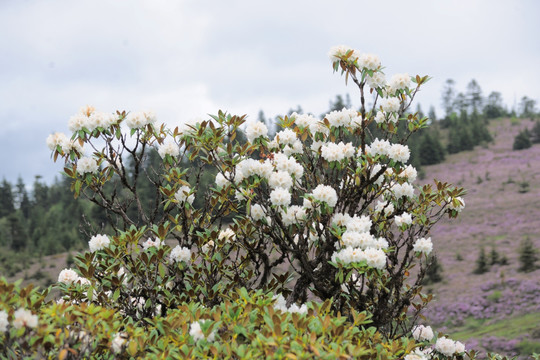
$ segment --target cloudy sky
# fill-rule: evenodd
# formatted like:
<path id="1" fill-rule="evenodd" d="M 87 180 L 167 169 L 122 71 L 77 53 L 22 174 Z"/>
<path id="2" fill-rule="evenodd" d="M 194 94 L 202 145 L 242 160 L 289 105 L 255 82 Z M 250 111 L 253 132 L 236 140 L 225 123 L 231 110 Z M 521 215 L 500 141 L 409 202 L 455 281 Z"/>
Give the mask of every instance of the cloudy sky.
<path id="1" fill-rule="evenodd" d="M 19 175 L 29 184 L 38 173 L 51 182 L 62 167 L 52 162 L 44 140 L 52 131 L 68 132 L 67 121 L 82 105 L 91 104 L 101 111 L 153 109 L 161 122 L 174 125 L 221 109 L 236 114 L 247 114 L 255 120 L 260 109 L 272 117 L 299 105 L 306 111 L 318 115 L 328 109 L 329 100 L 339 94 L 350 93 L 353 105 L 357 106 L 357 94 L 350 84 L 347 88 L 338 74 L 333 74 L 327 54 L 330 46 L 346 44 L 361 51 L 380 55 L 388 77 L 397 72 L 433 76 L 417 99 L 426 111 L 431 103 L 440 109 L 441 89 L 446 78 L 455 79 L 457 90 L 464 91 L 471 78 L 477 79 L 485 95 L 494 90 L 501 91 L 509 108 L 524 95 L 540 101 L 540 21 L 540 1 L 469 0 L 449 1 L 358 1 L 286 0 L 260 1 L 236 0 L 224 1 L 134 0 L 94 1 L 42 0 L 1 0 L 0 5 L 0 142 L 1 176 L 14 183 Z"/>

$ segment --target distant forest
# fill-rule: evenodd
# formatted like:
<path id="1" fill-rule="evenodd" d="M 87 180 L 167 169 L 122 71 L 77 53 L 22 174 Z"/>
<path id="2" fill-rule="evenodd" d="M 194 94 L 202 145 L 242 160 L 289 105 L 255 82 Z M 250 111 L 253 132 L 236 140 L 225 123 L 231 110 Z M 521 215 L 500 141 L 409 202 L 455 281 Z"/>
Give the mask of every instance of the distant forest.
<path id="1" fill-rule="evenodd" d="M 29 187 L 20 177 L 15 185 L 4 179 L 0 184 L 0 276 L 11 276 L 21 270 L 22 262 L 29 257 L 47 255 L 86 248 L 89 238 L 96 233 L 107 233 L 109 229 L 106 213 L 101 208 L 82 197 L 75 200 L 70 190 L 69 179 L 59 179 L 48 185 L 37 175 L 34 181 Z M 433 124 L 427 129 L 412 135 L 408 142 L 411 152 L 410 163 L 418 169 L 421 177 L 421 166 L 443 162 L 445 155 L 473 149 L 476 145 L 489 143 L 492 139 L 487 127 L 490 119 L 509 116 L 514 117 L 518 116 L 534 118 L 536 114 L 536 101 L 524 96 L 516 109 L 508 111 L 499 92 L 492 92 L 485 98 L 476 80 L 471 80 L 465 93 L 455 91 L 454 80 L 448 79 L 442 91 L 442 103 L 445 115 L 438 118 L 432 105 L 427 114 Z M 139 188 L 141 192 L 143 203 L 152 204 L 155 198 L 149 179 L 140 178 Z M 352 107 L 349 96 L 338 95 L 330 102 L 328 112 Z M 257 120 L 265 122 L 272 133 L 279 131 L 279 118 L 267 119 L 261 110 Z M 161 159 L 156 151 L 150 153 L 145 163 L 149 174 L 152 168 L 157 168 Z M 208 187 L 213 181 L 213 175 L 207 173 L 206 178 L 202 179 L 199 186 Z M 377 137 L 378 131 L 373 121 L 371 131 L 373 138 Z M 407 121 L 401 121 L 397 131 L 403 131 Z M 414 112 L 423 117 L 425 116 L 419 105 Z M 302 113 L 302 108 L 288 110 L 288 116 L 294 112 Z M 245 137 L 241 134 L 236 138 L 240 141 L 245 141 Z M 194 206 L 203 199 L 196 199 Z M 186 163 L 185 166 L 198 166 Z"/>

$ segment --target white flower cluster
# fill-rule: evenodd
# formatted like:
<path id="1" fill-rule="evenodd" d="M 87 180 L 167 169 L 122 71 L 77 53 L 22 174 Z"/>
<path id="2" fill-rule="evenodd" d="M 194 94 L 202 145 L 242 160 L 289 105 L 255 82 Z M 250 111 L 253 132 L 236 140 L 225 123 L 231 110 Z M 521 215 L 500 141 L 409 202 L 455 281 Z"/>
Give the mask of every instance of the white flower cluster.
<path id="1" fill-rule="evenodd" d="M 413 338 L 417 341 L 430 341 L 433 339 L 434 335 L 432 328 L 430 326 L 418 325 L 413 327 L 412 332 Z"/>
<path id="2" fill-rule="evenodd" d="M 158 152 L 161 157 L 161 158 L 165 158 L 167 154 L 168 155 L 172 157 L 177 157 L 180 153 L 180 149 L 178 145 L 173 141 L 167 141 L 158 147 Z"/>
<path id="3" fill-rule="evenodd" d="M 25 327 L 32 328 L 36 328 L 38 324 L 38 316 L 33 314 L 30 310 L 22 309 L 24 308 L 18 308 L 14 313 L 13 326 L 18 329 Z"/>
<path id="4" fill-rule="evenodd" d="M 111 343 L 111 350 L 115 353 L 119 353 L 121 352 L 123 347 L 127 340 L 126 339 L 126 334 L 122 332 L 118 333 L 116 333 L 113 337 Z"/>
<path id="5" fill-rule="evenodd" d="M 221 230 L 219 234 L 218 235 L 218 240 L 225 241 L 231 241 L 235 240 L 236 236 L 236 233 L 229 227 L 224 230 Z"/>
<path id="6" fill-rule="evenodd" d="M 192 205 L 193 202 L 195 197 L 194 194 L 190 194 L 191 190 L 189 186 L 185 185 L 184 184 L 175 194 L 175 199 L 180 203 L 178 204 L 182 204 L 186 202 L 191 205 Z"/>
<path id="7" fill-rule="evenodd" d="M 63 133 L 56 132 L 48 136 L 46 140 L 46 143 L 49 149 L 53 151 L 57 149 L 58 146 L 60 146 L 62 151 L 66 154 L 70 152 L 71 150 L 75 150 L 82 154 L 83 148 L 78 141 L 74 141 L 70 139 Z"/>
<path id="8" fill-rule="evenodd" d="M 89 248 L 91 252 L 95 252 L 99 250 L 101 250 L 110 245 L 110 238 L 105 235 L 101 235 L 99 234 L 92 237 L 89 242 Z"/>
<path id="9" fill-rule="evenodd" d="M 144 250 L 146 250 L 152 247 L 154 247 L 158 248 L 164 245 L 164 242 L 160 239 L 154 239 L 154 240 L 149 238 L 147 241 L 143 242 L 143 244 L 142 245 Z"/>
<path id="10" fill-rule="evenodd" d="M 38 324 L 38 316 L 33 314 L 30 310 L 27 310 L 23 308 L 18 308 L 13 315 L 13 322 L 12 324 L 14 328 L 19 329 L 24 327 L 31 328 L 36 328 Z M 8 313 L 2 309 L 0 312 L 0 333 L 6 332 L 9 326 Z"/>
<path id="11" fill-rule="evenodd" d="M 325 115 L 325 117 L 328 121 L 330 125 L 337 128 L 342 126 L 349 127 L 349 126 L 353 127 L 358 127 L 361 123 L 361 118 L 356 110 L 343 108 L 341 111 L 335 110 Z"/>
<path id="12" fill-rule="evenodd" d="M 324 202 L 331 207 L 335 207 L 337 203 L 338 199 L 337 193 L 335 189 L 327 185 L 320 184 L 312 191 L 311 195 L 314 199 L 319 201 Z"/>
<path id="13" fill-rule="evenodd" d="M 330 142 L 321 146 L 321 155 L 325 160 L 330 161 L 340 161 L 344 159 L 354 157 L 356 150 L 350 142 L 346 144 L 342 142 L 337 144 Z"/>
<path id="14" fill-rule="evenodd" d="M 99 167 L 95 159 L 91 157 L 81 157 L 77 162 L 77 172 L 81 175 L 83 175 L 87 173 L 97 173 L 99 169 Z"/>
<path id="15" fill-rule="evenodd" d="M 455 354 L 460 354 L 465 352 L 465 347 L 463 343 L 444 337 L 440 337 L 442 338 L 438 338 L 435 344 L 435 350 L 442 354 L 446 356 L 451 356 Z"/>
<path id="16" fill-rule="evenodd" d="M 405 212 L 401 215 L 396 215 L 394 219 L 396 226 L 400 227 L 400 228 L 404 225 L 411 225 L 413 220 L 412 221 L 412 217 L 409 213 Z"/>
<path id="17" fill-rule="evenodd" d="M 452 356 L 455 354 L 461 354 L 465 352 L 465 348 L 464 344 L 458 341 L 455 341 L 446 337 L 441 337 L 436 340 L 435 346 L 435 350 L 440 353 L 446 356 Z M 412 328 L 412 335 L 415 340 L 421 342 L 425 341 L 430 342 L 434 337 L 434 333 L 431 327 L 422 325 L 418 325 Z M 419 353 L 414 353 L 409 357 L 405 357 L 405 359 L 410 360 L 425 359 L 428 357 L 421 357 L 426 354 L 421 352 Z"/>
<path id="18" fill-rule="evenodd" d="M 171 262 L 183 262 L 188 263 L 191 259 L 191 252 L 189 248 L 177 246 L 172 249 L 169 257 Z"/>
<path id="19" fill-rule="evenodd" d="M 398 118 L 396 114 L 386 113 L 388 112 L 382 111 L 378 111 L 375 117 L 374 118 L 375 122 L 379 124 L 382 123 L 387 122 L 396 123 L 398 122 Z"/>
<path id="20" fill-rule="evenodd" d="M 142 128 L 148 125 L 155 123 L 157 119 L 155 113 L 152 111 L 141 111 L 139 112 L 133 112 L 128 114 L 125 120 L 127 126 L 131 129 L 137 129 Z"/>
<path id="21" fill-rule="evenodd" d="M 58 282 L 60 282 L 68 285 L 76 283 L 80 283 L 82 285 L 86 285 L 90 284 L 89 280 L 83 277 L 80 277 L 74 270 L 70 269 L 64 269 L 59 273 Z"/>
<path id="22" fill-rule="evenodd" d="M 298 223 L 305 220 L 307 216 L 306 208 L 305 208 L 301 206 L 293 205 L 281 211 L 281 214 L 282 222 L 287 226 Z"/>
<path id="23" fill-rule="evenodd" d="M 246 133 L 245 133 L 247 138 L 250 143 L 253 143 L 254 140 L 262 136 L 266 138 L 268 134 L 268 129 L 266 125 L 262 122 L 256 122 L 249 124 L 246 128 Z"/>
<path id="24" fill-rule="evenodd" d="M 263 219 L 265 216 L 264 210 L 262 206 L 258 204 L 252 204 L 250 210 L 250 215 L 253 220 L 257 221 Z"/>
<path id="25" fill-rule="evenodd" d="M 192 323 L 191 322 L 190 329 L 189 334 L 190 334 L 195 342 L 206 339 L 207 341 L 212 342 L 215 340 L 216 331 L 214 329 L 207 337 L 202 330 L 201 326 L 201 322 L 203 322 L 203 320 L 199 320 Z"/>
<path id="26" fill-rule="evenodd" d="M 450 197 L 447 199 L 448 203 L 448 208 L 452 210 L 456 210 L 457 212 L 461 212 L 465 207 L 465 202 L 463 198 L 461 197 L 456 197 L 455 199 L 458 203 L 459 201 L 459 205 L 454 205 L 454 202 L 452 198 Z"/>
<path id="27" fill-rule="evenodd" d="M 275 301 L 274 308 L 283 312 L 306 314 L 307 312 L 307 308 L 306 304 L 301 305 L 300 308 L 297 304 L 293 304 L 289 307 L 287 307 L 285 298 L 280 294 L 278 295 L 274 295 L 273 298 Z"/>
<path id="28" fill-rule="evenodd" d="M 421 238 L 417 239 L 413 246 L 413 250 L 416 252 L 421 252 L 427 255 L 429 255 L 433 249 L 433 245 L 430 237 L 427 238 Z"/>
<path id="29" fill-rule="evenodd" d="M 86 106 L 81 108 L 78 113 L 71 117 L 68 122 L 68 126 L 70 131 L 74 132 L 85 129 L 92 131 L 98 128 L 107 128 L 117 123 L 119 118 L 115 114 L 111 114 L 99 112 L 95 111 L 95 108 L 91 106 Z"/>
<path id="30" fill-rule="evenodd" d="M 341 240 L 343 247 L 332 255 L 332 262 L 340 261 L 346 264 L 366 261 L 367 265 L 374 268 L 381 269 L 386 266 L 386 255 L 383 249 L 389 248 L 388 242 L 383 238 L 375 238 L 370 232 L 372 222 L 370 218 L 366 216 L 350 216 L 346 214 L 336 213 L 332 219 L 332 223 L 339 226 L 345 226 L 346 230 L 342 235 Z"/>

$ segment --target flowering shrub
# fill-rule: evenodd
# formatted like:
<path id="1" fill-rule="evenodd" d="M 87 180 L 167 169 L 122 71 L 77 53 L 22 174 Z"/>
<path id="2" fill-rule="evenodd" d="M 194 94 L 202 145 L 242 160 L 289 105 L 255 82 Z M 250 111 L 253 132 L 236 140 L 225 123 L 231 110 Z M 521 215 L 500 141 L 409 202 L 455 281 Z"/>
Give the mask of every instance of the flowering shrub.
<path id="1" fill-rule="evenodd" d="M 436 180 L 434 186 L 414 187 L 417 171 L 407 163 L 410 154 L 406 141 L 411 134 L 427 126 L 429 120 L 407 112 L 416 94 L 429 78 L 398 73 L 387 83 L 378 57 L 339 46 L 331 50 L 332 67 L 359 86 L 361 108 L 333 111 L 320 120 L 309 114 L 292 114 L 281 119 L 281 130 L 270 139 L 266 125 L 223 113 L 170 130 L 150 112 L 103 114 L 88 106 L 69 120 L 72 138 L 56 133 L 46 140 L 55 160 L 63 158 L 74 196 L 83 195 L 106 210 L 111 234 L 97 234 L 89 240 L 89 251 L 77 256 L 76 269 L 63 269 L 55 287 L 60 293 L 59 304 L 49 303 L 33 310 L 47 321 L 39 321 L 38 332 L 27 331 L 43 341 L 28 347 L 21 345 L 18 351 L 57 351 L 60 358 L 93 355 L 107 356 L 236 357 L 283 357 L 288 356 L 338 358 L 392 358 L 430 355 L 424 352 L 411 353 L 416 343 L 408 338 L 418 314 L 431 298 L 421 293 L 421 284 L 433 246 L 429 230 L 442 216 L 456 217 L 463 207 L 464 190 Z M 440 335 L 432 354 L 448 358 L 464 356 L 464 347 Z M 140 193 L 143 180 L 153 188 L 156 200 L 149 204 L 142 201 Z M 149 157 L 159 154 L 159 167 L 149 166 Z M 210 187 L 200 186 L 208 176 L 213 179 Z M 14 309 L 9 305 L 8 323 L 12 324 Z M 239 137 L 245 125 L 246 142 Z M 5 343 L 15 344 L 9 334 Z M 30 316 L 25 324 L 35 324 Z"/>

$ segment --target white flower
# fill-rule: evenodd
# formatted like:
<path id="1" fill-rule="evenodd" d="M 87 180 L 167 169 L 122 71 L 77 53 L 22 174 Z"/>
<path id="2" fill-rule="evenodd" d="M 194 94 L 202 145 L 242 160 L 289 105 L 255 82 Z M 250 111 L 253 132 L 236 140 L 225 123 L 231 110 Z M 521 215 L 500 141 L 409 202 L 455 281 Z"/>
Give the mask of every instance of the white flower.
<path id="1" fill-rule="evenodd" d="M 374 211 L 378 213 L 384 210 L 384 214 L 387 216 L 388 216 L 393 213 L 395 209 L 393 204 L 387 201 L 384 201 L 382 202 L 378 200 L 376 205 Z"/>
<path id="2" fill-rule="evenodd" d="M 123 345 L 126 343 L 126 339 L 124 338 L 125 334 L 123 333 L 116 333 L 112 340 L 111 345 L 111 350 L 115 353 L 120 353 L 122 350 Z"/>
<path id="3" fill-rule="evenodd" d="M 344 155 L 339 145 L 334 143 L 327 143 L 321 147 L 321 155 L 325 160 L 330 161 L 340 161 L 344 159 Z"/>
<path id="4" fill-rule="evenodd" d="M 294 205 L 286 209 L 286 211 L 282 211 L 281 214 L 283 223 L 287 226 L 297 223 L 300 221 L 305 220 L 306 216 L 306 212 L 304 208 L 300 206 Z"/>
<path id="5" fill-rule="evenodd" d="M 0 312 L 0 333 L 8 331 L 7 330 L 7 328 L 9 324 L 8 318 L 8 314 L 6 311 L 2 310 Z"/>
<path id="6" fill-rule="evenodd" d="M 394 221 L 395 219 L 395 222 L 396 226 L 400 227 L 405 224 L 405 225 L 409 225 L 412 224 L 412 218 L 410 214 L 405 212 L 401 215 L 396 215 Z"/>
<path id="7" fill-rule="evenodd" d="M 287 189 L 291 188 L 293 184 L 293 180 L 289 173 L 285 171 L 278 171 L 272 173 L 269 180 L 269 186 L 274 189 L 279 188 Z"/>
<path id="8" fill-rule="evenodd" d="M 345 246 L 355 248 L 365 249 L 374 245 L 375 240 L 373 236 L 366 232 L 362 232 L 352 231 L 346 230 L 342 235 L 342 241 Z"/>
<path id="9" fill-rule="evenodd" d="M 456 345 L 454 341 L 445 337 L 440 337 L 442 338 L 437 339 L 435 346 L 435 350 L 446 356 L 451 356 L 455 353 L 456 349 Z"/>
<path id="10" fill-rule="evenodd" d="M 334 207 L 337 203 L 338 197 L 336 191 L 330 186 L 320 184 L 312 191 L 312 195 L 314 198 L 316 200 L 327 203 L 329 207 Z"/>
<path id="11" fill-rule="evenodd" d="M 196 343 L 197 341 L 205 339 L 209 341 L 209 342 L 213 342 L 215 338 L 215 330 L 213 330 L 206 338 L 205 336 L 201 328 L 201 324 L 200 323 L 202 320 L 198 321 L 196 321 L 191 324 L 189 333 L 193 338 Z"/>
<path id="12" fill-rule="evenodd" d="M 381 62 L 378 56 L 373 54 L 362 54 L 358 59 L 358 65 L 363 68 L 366 68 L 370 70 L 375 70 L 379 68 L 381 64 Z"/>
<path id="13" fill-rule="evenodd" d="M 235 239 L 236 237 L 236 233 L 229 227 L 224 230 L 221 230 L 218 236 L 218 239 L 224 241 L 231 241 Z"/>
<path id="14" fill-rule="evenodd" d="M 352 118 L 356 118 L 357 114 L 356 110 L 343 108 L 343 109 L 339 111 L 335 110 L 324 116 L 328 121 L 330 125 L 334 127 L 347 126 L 351 125 Z"/>
<path id="15" fill-rule="evenodd" d="M 38 323 L 38 317 L 37 315 L 33 315 L 31 311 L 22 308 L 18 308 L 14 313 L 14 315 L 13 326 L 18 329 L 19 329 L 23 327 L 33 328 L 37 327 Z"/>
<path id="16" fill-rule="evenodd" d="M 337 46 L 333 46 L 330 50 L 328 54 L 329 57 L 332 62 L 333 63 L 340 60 L 340 56 L 341 57 L 345 56 L 348 52 L 352 50 L 349 46 L 343 45 L 339 45 Z"/>
<path id="17" fill-rule="evenodd" d="M 110 239 L 105 235 L 99 235 L 99 234 L 92 237 L 89 242 L 89 248 L 91 252 L 95 252 L 96 251 L 101 250 L 110 245 Z"/>
<path id="18" fill-rule="evenodd" d="M 222 188 L 230 184 L 230 181 L 226 179 L 226 178 L 222 173 L 218 173 L 216 176 L 216 177 L 215 181 L 218 188 Z M 226 172 L 226 175 L 229 176 L 229 174 L 230 173 Z"/>
<path id="19" fill-rule="evenodd" d="M 86 173 L 97 173 L 99 168 L 97 163 L 96 160 L 90 157 L 83 157 L 78 160 L 77 165 L 77 171 L 80 175 L 84 175 Z"/>
<path id="20" fill-rule="evenodd" d="M 428 357 L 419 349 L 415 349 L 415 351 L 405 356 L 404 360 L 428 360 Z"/>
<path id="21" fill-rule="evenodd" d="M 307 308 L 306 304 L 302 304 L 299 308 L 297 304 L 293 303 L 288 309 L 287 311 L 291 313 L 296 313 L 303 314 L 307 313 Z"/>
<path id="22" fill-rule="evenodd" d="M 253 220 L 257 221 L 263 219 L 265 215 L 264 212 L 264 210 L 262 206 L 258 204 L 252 204 L 250 210 L 250 215 Z"/>
<path id="23" fill-rule="evenodd" d="M 146 124 L 146 119 L 143 113 L 141 112 L 132 112 L 127 115 L 125 120 L 127 125 L 130 129 L 136 129 L 144 127 Z"/>
<path id="24" fill-rule="evenodd" d="M 314 115 L 308 114 L 302 114 L 300 115 L 295 112 L 290 116 L 295 118 L 295 122 L 298 126 L 303 128 L 308 127 L 312 124 L 317 122 L 320 121 L 313 116 Z"/>
<path id="25" fill-rule="evenodd" d="M 397 90 L 400 89 L 405 89 L 409 87 L 410 85 L 411 80 L 410 76 L 406 73 L 402 74 L 397 74 L 393 75 L 389 83 L 389 84 L 392 88 Z"/>
<path id="26" fill-rule="evenodd" d="M 180 151 L 180 149 L 178 145 L 172 141 L 169 141 L 159 146 L 158 151 L 159 155 L 164 159 L 166 155 L 170 155 L 171 157 L 175 157 L 179 155 Z"/>
<path id="27" fill-rule="evenodd" d="M 375 268 L 380 269 L 384 268 L 386 265 L 386 255 L 383 250 L 370 247 L 364 250 L 364 252 L 365 258 L 367 262 L 367 265 Z"/>
<path id="28" fill-rule="evenodd" d="M 294 143 L 297 139 L 296 133 L 292 130 L 287 128 L 277 133 L 275 137 L 277 140 L 279 144 L 286 144 L 293 145 Z"/>
<path id="29" fill-rule="evenodd" d="M 374 119 L 377 124 L 382 123 L 386 121 L 386 115 L 384 111 L 378 111 Z"/>
<path id="30" fill-rule="evenodd" d="M 464 344 L 458 341 L 455 341 L 455 353 L 462 353 L 466 351 L 465 346 Z"/>
<path id="31" fill-rule="evenodd" d="M 399 184 L 397 183 L 391 187 L 391 191 L 393 192 L 395 197 L 398 199 L 402 197 L 412 197 L 414 194 L 414 187 L 408 183 Z"/>
<path id="32" fill-rule="evenodd" d="M 372 168 L 370 172 L 370 176 L 371 180 L 382 170 L 382 166 L 379 164 L 375 164 Z M 375 185 L 381 185 L 384 180 L 384 173 L 380 175 L 379 175 L 374 182 Z"/>
<path id="33" fill-rule="evenodd" d="M 368 216 L 363 215 L 359 218 L 356 214 L 355 216 L 349 218 L 345 225 L 348 231 L 365 232 L 369 232 L 371 228 L 372 224 L 372 222 Z"/>
<path id="34" fill-rule="evenodd" d="M 71 150 L 75 150 L 79 152 L 79 153 L 83 153 L 83 146 L 77 140 L 73 140 L 69 139 L 66 137 L 61 143 L 60 145 L 62 149 L 62 150 L 65 154 L 69 154 Z"/>
<path id="35" fill-rule="evenodd" d="M 377 137 L 372 143 L 369 148 L 369 154 L 373 156 L 380 155 L 388 155 L 389 152 L 391 147 L 390 143 L 386 140 L 379 140 Z"/>
<path id="36" fill-rule="evenodd" d="M 386 84 L 386 79 L 384 73 L 378 71 L 373 73 L 373 76 L 367 76 L 366 80 L 370 88 L 384 88 Z"/>
<path id="37" fill-rule="evenodd" d="M 188 263 L 191 259 L 191 250 L 186 247 L 181 247 L 178 245 L 172 249 L 169 257 L 171 261 L 176 262 L 183 262 Z"/>
<path id="38" fill-rule="evenodd" d="M 158 239 L 153 240 L 149 238 L 149 239 L 142 244 L 144 250 L 146 250 L 150 248 L 150 247 L 154 247 L 158 248 L 164 245 L 164 243 L 162 240 Z"/>
<path id="39" fill-rule="evenodd" d="M 431 341 L 434 336 L 433 330 L 430 326 L 418 325 L 414 327 L 413 326 L 412 332 L 413 338 L 418 341 L 422 341 L 426 340 L 427 341 Z"/>
<path id="40" fill-rule="evenodd" d="M 393 112 L 398 112 L 400 108 L 401 104 L 398 98 L 392 97 L 391 98 L 383 99 L 381 103 L 382 110 L 388 113 Z"/>
<path id="41" fill-rule="evenodd" d="M 347 222 L 351 219 L 350 215 L 341 213 L 335 213 L 332 218 L 332 225 L 345 226 Z M 304 199 L 305 201 L 308 199 Z"/>
<path id="42" fill-rule="evenodd" d="M 387 249 L 389 246 L 389 244 L 387 240 L 381 237 L 380 237 L 376 239 L 375 240 L 373 243 L 373 247 L 377 249 Z"/>
<path id="43" fill-rule="evenodd" d="M 322 122 L 321 121 L 317 121 L 312 123 L 309 125 L 310 132 L 315 135 L 316 133 L 320 133 L 324 135 L 328 135 L 330 131 L 328 127 Z"/>
<path id="44" fill-rule="evenodd" d="M 286 312 L 287 310 L 286 301 L 282 294 L 278 294 L 273 296 L 273 300 L 275 300 L 274 307 L 274 309 L 281 310 L 282 312 Z"/>
<path id="45" fill-rule="evenodd" d="M 454 210 L 458 211 L 456 212 L 460 212 L 464 209 L 465 205 L 465 202 L 463 198 L 461 197 L 456 197 L 455 200 L 461 204 L 456 206 L 455 206 L 453 201 L 451 197 L 449 197 L 447 201 L 448 201 L 449 204 L 448 205 L 449 209 Z"/>
<path id="46" fill-rule="evenodd" d="M 208 253 L 213 248 L 215 244 L 213 240 L 211 240 L 205 244 L 201 247 L 201 249 L 204 253 Z"/>
<path id="47" fill-rule="evenodd" d="M 181 204 L 185 202 L 189 203 L 190 205 L 193 203 L 194 199 L 194 194 L 190 194 L 190 190 L 189 186 L 185 185 L 184 184 L 175 194 L 175 199 Z"/>
<path id="48" fill-rule="evenodd" d="M 70 269 L 65 269 L 60 272 L 58 279 L 58 282 L 64 283 L 68 285 L 78 281 L 79 277 L 79 276 L 74 270 Z"/>
<path id="49" fill-rule="evenodd" d="M 407 165 L 409 166 L 405 167 L 400 174 L 400 176 L 405 177 L 409 183 L 411 183 L 415 181 L 417 177 L 417 170 L 411 165 Z"/>
<path id="50" fill-rule="evenodd" d="M 87 127 L 88 123 L 88 118 L 85 114 L 78 113 L 70 118 L 68 122 L 68 126 L 70 130 L 70 131 L 75 132 L 81 130 L 86 127 Z"/>
<path id="51" fill-rule="evenodd" d="M 408 160 L 410 156 L 410 151 L 407 145 L 396 144 L 392 144 L 389 150 L 388 155 L 389 157 L 395 161 L 400 161 L 398 162 L 406 163 Z"/>
<path id="52" fill-rule="evenodd" d="M 421 252 L 426 254 L 427 255 L 432 252 L 433 246 L 432 242 L 430 237 L 426 238 L 420 238 L 415 242 L 413 246 L 413 250 L 416 252 Z"/>
<path id="53" fill-rule="evenodd" d="M 268 133 L 268 129 L 266 125 L 262 122 L 256 122 L 249 124 L 246 128 L 246 136 L 249 142 L 251 143 L 257 138 L 261 136 L 267 137 Z"/>
<path id="54" fill-rule="evenodd" d="M 286 189 L 280 188 L 275 188 L 270 194 L 270 199 L 271 203 L 275 206 L 287 206 L 290 204 L 291 200 L 291 196 L 290 192 Z"/>
<path id="55" fill-rule="evenodd" d="M 56 132 L 56 133 L 49 135 L 46 140 L 47 145 L 51 151 L 57 150 L 56 149 L 59 144 L 60 146 L 64 143 L 68 142 L 69 140 L 65 134 L 63 133 Z"/>

